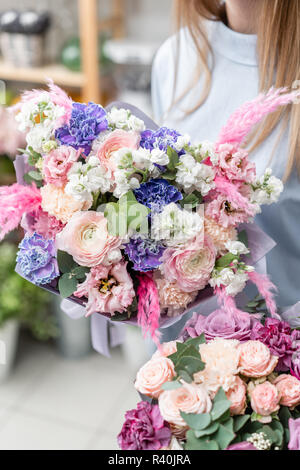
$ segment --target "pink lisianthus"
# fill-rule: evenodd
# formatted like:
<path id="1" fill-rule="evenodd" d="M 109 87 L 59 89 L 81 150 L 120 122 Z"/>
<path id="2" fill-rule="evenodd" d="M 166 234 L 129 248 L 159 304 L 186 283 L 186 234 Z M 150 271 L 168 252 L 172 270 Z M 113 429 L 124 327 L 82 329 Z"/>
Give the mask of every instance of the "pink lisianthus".
<path id="1" fill-rule="evenodd" d="M 235 227 L 244 222 L 248 222 L 249 218 L 249 214 L 245 210 L 241 209 L 240 205 L 235 203 L 233 200 L 229 201 L 227 197 L 221 194 L 219 194 L 211 201 L 207 205 L 205 211 L 205 215 L 216 221 L 217 223 L 226 228 L 231 227 Z"/>
<path id="2" fill-rule="evenodd" d="M 238 147 L 229 143 L 225 143 L 218 146 L 217 152 L 219 157 L 218 166 L 218 170 L 222 176 L 226 176 L 230 181 L 235 180 L 242 181 L 248 183 L 253 182 L 256 176 L 256 168 L 254 163 L 250 162 L 248 156 L 248 152 L 244 149 Z"/>
<path id="3" fill-rule="evenodd" d="M 215 264 L 216 252 L 214 245 L 207 236 L 203 241 L 202 237 L 196 237 L 194 241 L 183 247 L 177 248 L 168 248 L 164 253 L 162 258 L 163 262 L 163 271 L 167 280 L 171 282 L 177 282 L 178 287 L 185 292 L 192 292 L 203 289 L 207 284 Z"/>
<path id="4" fill-rule="evenodd" d="M 42 236 L 46 239 L 54 239 L 59 232 L 61 232 L 65 225 L 60 221 L 46 212 L 45 212 L 40 208 L 36 211 L 28 214 L 24 214 L 21 223 L 22 228 L 31 236 L 35 232 Z"/>
<path id="5" fill-rule="evenodd" d="M 69 221 L 63 230 L 57 235 L 56 240 L 57 249 L 64 251 L 72 255 L 75 261 L 80 265 L 87 267 L 94 267 L 104 262 L 109 261 L 107 258 L 120 248 L 121 241 L 118 237 L 112 236 L 108 233 L 107 224 L 107 220 L 102 212 L 88 211 L 76 212 Z"/>
<path id="6" fill-rule="evenodd" d="M 140 135 L 135 132 L 127 132 L 120 129 L 112 131 L 100 146 L 97 151 L 97 155 L 101 163 L 112 171 L 116 169 L 114 163 L 111 158 L 113 153 L 123 148 L 133 149 L 134 150 L 138 149 L 140 140 Z"/>
<path id="7" fill-rule="evenodd" d="M 58 187 L 63 187 L 68 182 L 67 175 L 73 164 L 77 161 L 81 154 L 81 150 L 76 150 L 72 147 L 62 146 L 58 148 L 53 150 L 45 156 L 43 163 L 43 172 L 45 181 Z"/>
<path id="8" fill-rule="evenodd" d="M 78 298 L 87 297 L 88 301 L 86 305 L 86 317 L 96 312 L 103 313 L 107 313 L 113 316 L 116 313 L 122 313 L 132 304 L 135 294 L 132 280 L 126 269 L 127 263 L 122 261 L 112 266 L 106 266 L 100 265 L 92 268 L 90 272 L 88 273 L 84 282 L 78 286 L 77 290 L 74 294 Z"/>

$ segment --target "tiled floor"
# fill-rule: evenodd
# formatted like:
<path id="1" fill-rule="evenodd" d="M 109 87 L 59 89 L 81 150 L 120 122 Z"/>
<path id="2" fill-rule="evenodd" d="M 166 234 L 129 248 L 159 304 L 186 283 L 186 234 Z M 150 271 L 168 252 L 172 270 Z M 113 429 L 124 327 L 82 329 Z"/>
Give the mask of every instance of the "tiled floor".
<path id="1" fill-rule="evenodd" d="M 26 337 L 22 337 L 19 346 L 18 356 L 13 374 L 7 382 L 0 385 L 0 449 L 105 449 L 110 450 L 117 449 L 116 437 L 121 428 L 125 411 L 136 406 L 138 396 L 133 386 L 134 372 L 125 359 L 120 348 L 113 350 L 111 360 L 94 353 L 80 360 L 63 359 L 58 353 L 54 345 L 37 343 Z"/>

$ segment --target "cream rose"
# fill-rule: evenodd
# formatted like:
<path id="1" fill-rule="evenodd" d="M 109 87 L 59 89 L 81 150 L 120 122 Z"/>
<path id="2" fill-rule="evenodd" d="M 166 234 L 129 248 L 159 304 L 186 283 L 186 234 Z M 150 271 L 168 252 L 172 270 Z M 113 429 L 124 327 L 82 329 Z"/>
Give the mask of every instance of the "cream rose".
<path id="1" fill-rule="evenodd" d="M 159 408 L 162 416 L 166 421 L 175 426 L 182 427 L 188 427 L 181 416 L 180 412 L 199 414 L 210 412 L 212 405 L 210 398 L 204 386 L 203 385 L 199 385 L 183 383 L 183 386 L 177 389 L 169 391 L 163 391 L 159 397 Z"/>
<path id="2" fill-rule="evenodd" d="M 300 404 L 300 381 L 295 377 L 291 375 L 286 374 L 282 374 L 277 377 L 273 383 L 276 387 L 280 395 L 280 403 L 281 405 L 293 408 Z"/>
<path id="3" fill-rule="evenodd" d="M 147 362 L 138 372 L 136 378 L 135 384 L 135 388 L 141 393 L 147 396 L 154 398 L 158 398 L 163 391 L 161 390 L 161 386 L 165 383 L 171 380 L 175 376 L 175 372 L 173 362 L 169 359 L 165 357 L 161 356 L 162 357 L 156 357 Z"/>
<path id="4" fill-rule="evenodd" d="M 88 267 L 94 267 L 106 261 L 106 258 L 112 250 L 119 248 L 121 244 L 121 240 L 117 237 L 109 235 L 107 227 L 107 220 L 101 212 L 89 211 L 84 212 L 79 212 L 75 213 L 65 227 L 56 237 L 56 248 L 66 252 L 73 256 L 74 260 L 80 265 Z"/>
<path id="5" fill-rule="evenodd" d="M 268 381 L 266 381 L 261 384 L 257 385 L 251 392 L 251 404 L 252 408 L 255 412 L 263 417 L 260 421 L 265 423 L 273 421 L 272 420 L 271 414 L 279 410 L 280 395 L 275 385 L 272 384 Z"/>
<path id="6" fill-rule="evenodd" d="M 159 346 L 161 346 L 159 350 L 158 348 L 153 355 L 152 358 L 159 357 L 167 357 L 176 352 L 177 350 L 177 342 L 182 342 L 179 340 L 175 340 L 177 341 L 172 341 L 164 343 Z"/>
<path id="7" fill-rule="evenodd" d="M 230 399 L 231 405 L 230 409 L 231 415 L 241 415 L 245 413 L 246 405 L 246 392 L 247 388 L 245 383 L 240 377 L 236 376 L 234 385 L 225 393 L 229 401 Z"/>
<path id="8" fill-rule="evenodd" d="M 272 373 L 278 362 L 278 358 L 272 355 L 268 347 L 259 341 L 255 340 L 251 340 L 244 343 L 240 344 L 239 348 L 240 356 L 240 373 L 248 377 L 261 377 L 266 376 Z"/>

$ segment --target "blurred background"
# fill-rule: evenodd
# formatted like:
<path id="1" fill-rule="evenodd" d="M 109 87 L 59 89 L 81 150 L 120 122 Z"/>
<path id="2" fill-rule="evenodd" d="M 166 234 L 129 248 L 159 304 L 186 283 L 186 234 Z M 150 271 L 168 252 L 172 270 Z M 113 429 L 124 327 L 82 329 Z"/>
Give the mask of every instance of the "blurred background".
<path id="1" fill-rule="evenodd" d="M 93 351 L 90 336 L 90 320 L 84 319 L 72 320 L 61 311 L 59 299 L 21 279 L 14 271 L 17 246 L 23 235 L 16 231 L 0 244 L 0 449 L 117 449 L 116 437 L 121 428 L 125 410 L 135 407 L 138 397 L 133 385 L 136 370 L 148 357 L 139 329 L 127 326 L 124 344 L 111 350 L 111 358 L 107 358 Z M 5 108 L 17 103 L 21 92 L 34 87 L 43 87 L 48 77 L 68 92 L 75 101 L 86 102 L 90 100 L 105 105 L 114 100 L 128 101 L 151 115 L 150 89 L 152 60 L 158 47 L 170 35 L 172 0 L 21 0 L 1 0 L 0 15 L 0 186 L 15 183 L 13 160 L 19 148 L 25 148 L 24 136 L 18 132 L 14 120 Z"/>

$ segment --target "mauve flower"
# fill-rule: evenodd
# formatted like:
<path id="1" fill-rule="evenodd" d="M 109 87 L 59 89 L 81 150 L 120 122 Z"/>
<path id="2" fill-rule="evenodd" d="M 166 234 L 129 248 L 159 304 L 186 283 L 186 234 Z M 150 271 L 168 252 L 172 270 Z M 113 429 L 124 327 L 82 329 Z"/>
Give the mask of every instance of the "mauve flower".
<path id="1" fill-rule="evenodd" d="M 19 245 L 19 251 L 17 255 L 17 262 L 22 272 L 29 280 L 35 284 L 40 285 L 48 284 L 59 276 L 59 271 L 56 256 L 55 246 L 53 240 L 47 240 L 35 233 L 31 236 L 26 236 Z"/>
<path id="2" fill-rule="evenodd" d="M 300 380 L 300 351 L 298 350 L 293 356 L 291 366 L 290 373 L 299 380 Z"/>
<path id="3" fill-rule="evenodd" d="M 161 416 L 158 405 L 152 405 L 148 402 L 142 401 L 137 404 L 137 408 L 126 412 L 125 419 L 122 429 L 118 437 L 118 444 L 122 450 L 158 450 L 169 445 L 171 438 L 171 432 L 168 425 Z"/>
<path id="4" fill-rule="evenodd" d="M 122 261 L 112 266 L 107 266 L 99 265 L 95 267 L 87 274 L 86 279 L 83 283 L 78 285 L 74 296 L 81 298 L 85 296 L 88 300 L 86 306 L 86 315 L 88 316 L 96 312 L 103 313 L 107 313 L 113 316 L 116 313 L 122 313 L 132 304 L 135 294 L 132 280 L 126 269 L 127 263 Z"/>
<path id="5" fill-rule="evenodd" d="M 244 312 L 238 314 L 234 312 L 230 314 L 222 309 L 217 309 L 207 316 L 200 315 L 195 312 L 192 317 L 186 325 L 182 333 L 185 339 L 189 337 L 194 338 L 200 336 L 203 332 L 205 335 L 206 341 L 210 341 L 217 337 L 225 339 L 235 339 L 243 342 L 250 339 L 253 318 L 248 313 Z"/>
<path id="6" fill-rule="evenodd" d="M 289 424 L 290 438 L 288 446 L 289 450 L 300 450 L 300 418 L 296 419 L 289 418 Z"/>
<path id="7" fill-rule="evenodd" d="M 89 101 L 88 105 L 80 103 L 73 103 L 71 118 L 69 124 L 57 129 L 54 136 L 64 145 L 70 146 L 76 149 L 82 148 L 86 156 L 89 155 L 93 142 L 101 132 L 105 131 L 108 127 L 107 114 L 104 108 Z"/>
<path id="8" fill-rule="evenodd" d="M 234 451 L 235 450 L 239 451 L 258 450 L 252 443 L 245 441 L 243 441 L 238 443 L 230 445 L 226 450 Z"/>
<path id="9" fill-rule="evenodd" d="M 48 154 L 44 157 L 43 164 L 43 173 L 46 183 L 49 183 L 59 187 L 63 187 L 68 181 L 67 175 L 69 171 L 80 156 L 81 150 L 76 151 L 73 147 L 61 146 L 58 148 L 53 150 Z"/>
<path id="10" fill-rule="evenodd" d="M 296 330 L 292 330 L 288 323 L 274 318 L 267 318 L 264 325 L 257 321 L 254 323 L 251 335 L 251 339 L 260 341 L 268 346 L 273 355 L 277 356 L 279 358 L 276 370 L 279 371 L 287 371 L 291 366 L 293 354 L 297 351 L 297 342 L 300 338 L 300 333 Z"/>
<path id="11" fill-rule="evenodd" d="M 143 272 L 152 271 L 158 268 L 162 262 L 161 258 L 165 249 L 165 247 L 154 240 L 136 237 L 130 239 L 129 243 L 125 244 L 124 250 L 129 259 L 129 260 L 133 262 L 133 269 L 137 271 Z"/>

